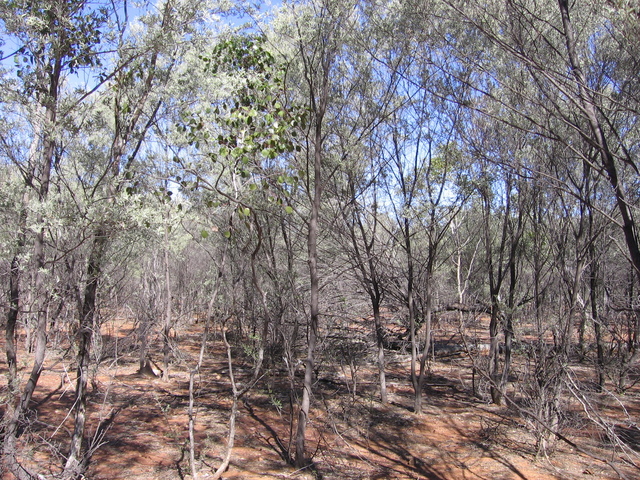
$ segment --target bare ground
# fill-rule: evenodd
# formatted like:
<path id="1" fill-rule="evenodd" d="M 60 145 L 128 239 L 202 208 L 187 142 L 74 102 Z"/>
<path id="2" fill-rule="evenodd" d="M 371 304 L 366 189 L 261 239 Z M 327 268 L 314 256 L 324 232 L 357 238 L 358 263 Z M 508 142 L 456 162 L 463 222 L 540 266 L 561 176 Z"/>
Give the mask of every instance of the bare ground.
<path id="1" fill-rule="evenodd" d="M 389 405 L 384 406 L 378 401 L 374 369 L 363 364 L 358 372 L 357 395 L 350 395 L 348 369 L 324 362 L 320 367 L 309 428 L 308 447 L 313 456 L 313 465 L 299 472 L 286 463 L 284 451 L 290 439 L 288 383 L 282 374 L 270 373 L 249 393 L 239 411 L 236 443 L 225 479 L 367 479 L 492 480 L 611 479 L 619 477 L 604 463 L 579 453 L 565 443 L 559 441 L 551 455 L 537 457 L 529 424 L 512 409 L 490 405 L 472 395 L 470 361 L 462 355 L 433 362 L 424 397 L 424 414 L 417 416 L 411 412 L 412 396 L 409 380 L 409 356 L 393 353 L 389 357 Z M 92 435 L 100 421 L 113 420 L 91 462 L 87 477 L 96 480 L 162 480 L 191 478 L 188 457 L 188 369 L 195 365 L 202 328 L 194 325 L 179 341 L 181 359 L 172 365 L 169 381 L 137 375 L 136 353 L 125 348 L 131 325 L 112 325 L 102 344 L 112 346 L 118 337 L 121 350 L 100 363 L 88 408 L 92 415 L 88 426 Z M 21 461 L 48 475 L 59 473 L 72 427 L 73 382 L 76 373 L 64 369 L 71 355 L 70 351 L 52 350 L 36 394 L 31 427 L 22 437 Z M 213 340 L 208 348 L 205 365 L 197 382 L 196 403 L 196 437 L 199 478 L 210 478 L 224 455 L 231 400 L 226 354 L 220 341 Z M 591 425 L 578 402 L 571 403 L 572 417 L 562 431 L 588 452 L 616 460 L 618 466 L 632 478 L 637 478 L 640 471 L 621 460 L 608 442 Z M 624 426 L 640 414 L 638 391 L 628 391 L 622 399 L 611 394 L 599 396 L 600 410 Z M 241 365 L 242 351 L 238 348 L 236 372 L 241 380 L 249 375 L 248 365 Z M 151 355 L 159 363 L 158 349 Z"/>

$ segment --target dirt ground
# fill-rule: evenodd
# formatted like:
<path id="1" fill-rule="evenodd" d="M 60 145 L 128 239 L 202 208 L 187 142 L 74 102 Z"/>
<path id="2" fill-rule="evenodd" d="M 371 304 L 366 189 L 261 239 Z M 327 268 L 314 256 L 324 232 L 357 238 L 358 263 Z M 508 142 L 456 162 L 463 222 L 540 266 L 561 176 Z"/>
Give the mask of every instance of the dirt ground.
<path id="1" fill-rule="evenodd" d="M 222 477 L 229 480 L 281 479 L 512 480 L 590 479 L 594 480 L 619 478 L 610 467 L 581 453 L 565 443 L 558 441 L 552 454 L 537 456 L 528 423 L 511 408 L 491 405 L 473 395 L 470 360 L 460 355 L 434 361 L 424 396 L 424 414 L 417 416 L 411 412 L 412 396 L 409 379 L 409 355 L 393 353 L 389 356 L 388 387 L 390 404 L 384 406 L 378 401 L 374 370 L 363 364 L 357 373 L 357 395 L 350 395 L 349 371 L 336 364 L 321 364 L 313 401 L 307 444 L 314 463 L 307 469 L 298 471 L 285 462 L 283 451 L 290 439 L 288 383 L 285 376 L 267 374 L 245 398 L 239 410 L 237 435 L 229 469 Z M 195 325 L 178 342 L 181 357 L 173 363 L 168 381 L 136 375 L 138 365 L 135 352 L 126 345 L 132 331 L 130 324 L 111 325 L 101 341 L 110 348 L 119 340 L 119 349 L 100 364 L 88 407 L 90 412 L 89 433 L 94 434 L 99 421 L 111 417 L 112 422 L 92 460 L 87 477 L 94 480 L 162 480 L 191 478 L 188 457 L 188 396 L 189 369 L 195 365 L 203 327 Z M 64 369 L 72 354 L 67 350 L 52 350 L 34 398 L 32 429 L 20 438 L 22 446 L 21 460 L 47 476 L 57 474 L 72 428 L 73 381 L 76 373 Z M 197 378 L 196 405 L 196 437 L 199 478 L 210 478 L 224 455 L 231 400 L 226 353 L 219 338 L 210 343 L 201 375 Z M 580 414 L 580 405 L 576 405 L 575 422 L 567 424 L 562 431 L 581 448 L 614 461 L 631 478 L 638 478 L 640 471 L 625 462 Z M 639 418 L 639 392 L 627 391 L 621 403 L 610 395 L 602 399 L 602 409 L 622 420 Z M 248 376 L 248 367 L 239 360 L 234 370 L 240 381 Z M 161 353 L 157 345 L 151 356 L 159 364 Z M 6 373 L 4 361 L 0 367 Z"/>

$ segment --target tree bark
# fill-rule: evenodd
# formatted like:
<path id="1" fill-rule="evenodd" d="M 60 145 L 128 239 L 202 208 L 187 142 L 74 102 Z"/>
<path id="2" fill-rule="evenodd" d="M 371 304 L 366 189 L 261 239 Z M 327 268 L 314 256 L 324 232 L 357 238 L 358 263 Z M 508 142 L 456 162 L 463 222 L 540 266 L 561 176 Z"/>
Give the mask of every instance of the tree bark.
<path id="1" fill-rule="evenodd" d="M 422 393 L 420 388 L 417 364 L 418 350 L 418 345 L 414 295 L 414 270 L 410 230 L 409 219 L 405 217 L 404 222 L 404 234 L 405 250 L 407 257 L 407 305 L 408 309 L 411 350 L 410 376 L 414 394 L 414 413 L 418 414 L 422 414 Z"/>
<path id="2" fill-rule="evenodd" d="M 97 299 L 97 294 L 102 268 L 107 237 L 103 230 L 99 228 L 94 235 L 92 247 L 87 266 L 87 281 L 85 285 L 84 297 L 78 332 L 77 375 L 74 408 L 75 422 L 69 452 L 65 466 L 64 477 L 72 480 L 83 474 L 89 460 L 87 452 L 83 452 L 83 448 L 86 419 L 87 387 L 90 373 L 89 368 L 91 364 L 91 347 L 96 325 L 95 319 Z"/>
<path id="3" fill-rule="evenodd" d="M 377 216 L 377 193 L 374 189 L 373 210 L 373 220 L 374 224 L 370 239 L 367 234 L 360 211 L 356 206 L 353 212 L 354 222 L 350 221 L 345 214 L 345 220 L 349 225 L 350 236 L 358 268 L 361 276 L 360 281 L 363 287 L 368 293 L 371 303 L 374 322 L 374 331 L 376 340 L 378 375 L 381 404 L 387 404 L 386 369 L 384 346 L 384 331 L 381 314 L 381 302 L 383 295 L 383 288 L 380 281 L 379 270 L 375 263 L 374 243 L 376 242 L 376 234 L 378 221 Z M 356 232 L 354 223 L 357 223 L 360 238 L 364 245 L 365 258 L 363 257 Z M 351 196 L 350 203 L 355 205 L 356 201 L 354 188 L 351 184 Z"/>
<path id="4" fill-rule="evenodd" d="M 379 301 L 372 301 L 372 305 L 376 337 L 377 359 L 379 383 L 380 395 L 380 400 L 383 405 L 387 405 L 388 401 L 386 382 L 386 367 L 384 347 L 384 330 L 382 325 Z"/>
<path id="5" fill-rule="evenodd" d="M 23 252 L 26 241 L 26 236 L 25 232 L 27 219 L 26 206 L 26 202 L 28 199 L 28 193 L 23 194 L 23 205 L 19 217 L 19 231 L 16 246 L 16 250 L 10 264 L 9 279 L 9 307 L 7 313 L 7 320 L 5 328 L 5 348 L 7 363 L 7 382 L 10 398 L 17 398 L 19 390 L 19 382 L 17 376 L 17 348 L 15 332 L 21 306 L 20 287 L 21 274 L 20 273 L 20 257 Z"/>
<path id="6" fill-rule="evenodd" d="M 591 316 L 593 321 L 596 346 L 596 371 L 598 388 L 602 391 L 605 383 L 604 366 L 604 341 L 601 320 L 599 315 L 597 298 L 598 286 L 598 265 L 595 253 L 595 248 L 592 244 L 589 248 L 590 258 L 590 273 L 589 277 L 590 291 Z"/>
<path id="7" fill-rule="evenodd" d="M 319 286 L 317 242 L 318 236 L 318 221 L 322 188 L 321 168 L 322 160 L 322 115 L 316 118 L 314 154 L 314 189 L 311 207 L 311 216 L 308 229 L 308 260 L 310 279 L 310 315 L 308 335 L 307 357 L 305 363 L 305 371 L 302 402 L 300 407 L 296 437 L 296 450 L 295 463 L 298 468 L 303 468 L 307 463 L 305 452 L 305 439 L 312 392 L 316 346 L 318 330 L 319 314 Z"/>
<path id="8" fill-rule="evenodd" d="M 499 343 L 498 339 L 499 325 L 501 314 L 499 299 L 499 294 L 502 282 L 502 265 L 499 261 L 498 272 L 494 271 L 494 266 L 492 242 L 490 236 L 490 201 L 488 192 L 483 192 L 484 208 L 485 250 L 489 280 L 489 290 L 491 301 L 491 314 L 489 328 L 489 377 L 491 381 L 490 390 L 493 404 L 501 405 L 501 395 L 498 387 L 499 383 Z M 503 226 L 500 254 L 501 257 L 506 235 L 506 217 Z M 509 208 L 506 208 L 505 217 L 508 215 Z"/>
<path id="9" fill-rule="evenodd" d="M 307 356 L 305 362 L 305 371 L 302 400 L 298 416 L 298 422 L 296 434 L 296 447 L 295 464 L 299 469 L 307 466 L 309 459 L 306 458 L 305 445 L 305 439 L 311 401 L 319 320 L 319 289 L 318 250 L 317 246 L 319 229 L 319 217 L 323 187 L 322 173 L 324 136 L 324 119 L 329 100 L 330 71 L 334 59 L 335 49 L 332 45 L 332 31 L 321 32 L 324 38 L 320 53 L 320 66 L 311 65 L 303 44 L 299 45 L 300 51 L 304 64 L 304 74 L 309 90 L 311 109 L 314 118 L 313 141 L 313 191 L 308 193 L 311 201 L 308 228 L 307 244 L 310 285 L 310 314 L 308 330 Z M 333 28 L 333 25 L 326 27 L 322 24 L 321 28 Z M 319 77 L 315 71 L 319 66 Z"/>
<path id="10" fill-rule="evenodd" d="M 169 254 L 169 226 L 166 224 L 164 234 L 164 259 L 165 293 L 166 298 L 165 309 L 165 315 L 163 333 L 163 371 L 162 376 L 164 381 L 169 381 L 169 362 L 171 350 L 170 339 L 170 333 L 172 325 L 172 297 Z M 168 217 L 167 222 L 169 221 Z"/>
<path id="11" fill-rule="evenodd" d="M 427 278 L 425 295 L 426 297 L 424 315 L 425 345 L 420 357 L 420 369 L 417 383 L 421 398 L 426 376 L 426 370 L 427 362 L 431 349 L 432 317 L 432 294 L 431 283 L 433 279 L 432 273 L 433 265 L 432 259 L 430 259 L 426 274 Z M 430 251 L 428 255 L 435 254 L 435 251 Z M 420 401 L 420 411 L 416 413 L 421 413 L 421 399 Z"/>

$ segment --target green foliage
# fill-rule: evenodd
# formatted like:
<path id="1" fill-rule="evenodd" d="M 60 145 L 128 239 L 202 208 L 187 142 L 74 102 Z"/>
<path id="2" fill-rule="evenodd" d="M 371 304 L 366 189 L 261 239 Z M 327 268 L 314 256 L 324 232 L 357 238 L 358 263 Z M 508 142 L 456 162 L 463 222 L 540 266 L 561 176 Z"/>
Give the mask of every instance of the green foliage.
<path id="1" fill-rule="evenodd" d="M 264 36 L 246 35 L 235 35 L 217 44 L 212 51 L 210 56 L 200 56 L 201 60 L 205 63 L 205 69 L 214 74 L 220 71 L 231 72 L 241 71 L 246 72 L 254 72 L 268 77 L 273 73 L 273 68 L 276 63 L 272 54 L 264 48 L 265 40 Z"/>
<path id="2" fill-rule="evenodd" d="M 4 21 L 6 34 L 15 37 L 20 46 L 14 54 L 13 58 L 18 77 L 22 79 L 25 91 L 51 94 L 42 82 L 46 75 L 56 75 L 56 71 L 66 71 L 73 74 L 82 67 L 98 67 L 101 63 L 100 58 L 95 49 L 100 43 L 110 14 L 106 7 L 94 7 L 83 0 L 68 1 L 64 2 L 52 0 L 38 1 L 28 1 L 5 1 L 0 3 L 0 13 Z"/>
<path id="3" fill-rule="evenodd" d="M 278 397 L 278 393 L 275 391 L 269 386 L 266 393 L 269 398 L 269 402 L 278 412 L 280 415 L 282 412 L 283 404 L 282 400 Z"/>
<path id="4" fill-rule="evenodd" d="M 205 154 L 213 164 L 220 164 L 244 181 L 249 192 L 269 191 L 268 198 L 287 208 L 287 213 L 294 212 L 285 200 L 290 189 L 296 188 L 298 176 L 284 174 L 282 167 L 274 173 L 274 165 L 282 165 L 287 156 L 300 151 L 302 147 L 296 142 L 297 132 L 306 128 L 308 113 L 307 108 L 292 104 L 287 104 L 284 84 L 285 68 L 266 47 L 266 38 L 261 36 L 234 35 L 218 43 L 209 55 L 199 55 L 205 74 L 233 85 L 229 95 L 210 104 L 203 113 L 189 113 L 178 127 L 178 131 L 185 135 L 191 145 Z M 251 214 L 251 210 L 243 204 L 235 210 L 240 219 L 247 219 Z"/>
<path id="5" fill-rule="evenodd" d="M 279 155 L 301 150 L 294 142 L 294 135 L 290 134 L 297 128 L 305 128 L 307 114 L 306 110 L 294 106 L 287 109 L 279 99 L 283 94 L 284 70 L 264 47 L 265 38 L 261 37 L 234 37 L 217 46 L 214 50 L 212 57 L 217 58 L 219 63 L 212 64 L 209 58 L 204 58 L 205 70 L 215 74 L 232 70 L 244 80 L 234 92 L 230 104 L 224 103 L 213 111 L 227 128 L 228 133 L 218 135 L 217 140 L 220 147 L 219 155 L 230 155 L 239 160 L 242 165 L 249 165 L 257 153 L 267 159 L 276 159 Z"/>

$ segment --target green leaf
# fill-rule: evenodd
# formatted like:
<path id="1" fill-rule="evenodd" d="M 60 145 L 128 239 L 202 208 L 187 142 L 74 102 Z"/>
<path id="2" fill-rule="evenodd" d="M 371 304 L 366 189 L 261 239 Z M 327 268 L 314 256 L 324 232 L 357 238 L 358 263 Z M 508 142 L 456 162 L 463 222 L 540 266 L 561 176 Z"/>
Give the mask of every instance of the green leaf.
<path id="1" fill-rule="evenodd" d="M 208 231 L 204 230 L 202 230 L 201 233 L 201 237 L 204 239 L 208 238 L 209 234 Z"/>
<path id="2" fill-rule="evenodd" d="M 288 214 L 292 214 L 294 210 L 293 209 L 291 206 L 286 206 L 285 208 L 285 212 Z"/>
<path id="3" fill-rule="evenodd" d="M 231 231 L 225 231 L 223 234 L 225 238 L 229 239 L 231 236 Z"/>

